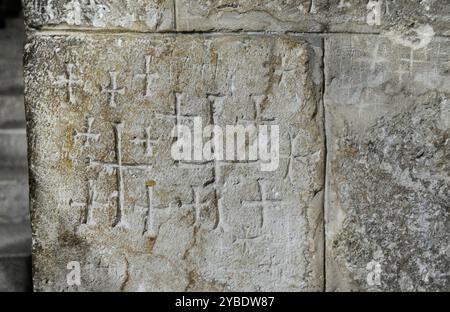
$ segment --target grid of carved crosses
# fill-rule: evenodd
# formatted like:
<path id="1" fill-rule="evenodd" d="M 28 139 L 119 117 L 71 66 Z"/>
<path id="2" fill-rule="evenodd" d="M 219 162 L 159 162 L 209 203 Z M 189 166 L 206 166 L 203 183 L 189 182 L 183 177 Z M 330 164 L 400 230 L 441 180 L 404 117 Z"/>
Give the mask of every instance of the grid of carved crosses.
<path id="1" fill-rule="evenodd" d="M 306 41 L 297 37 L 223 35 L 211 36 L 109 35 L 37 36 L 31 39 L 26 47 L 27 104 L 29 124 L 34 234 L 35 286 L 38 290 L 65 290 L 68 261 L 79 261 L 86 273 L 80 290 L 321 290 L 323 285 L 323 236 L 322 217 L 324 174 L 324 140 L 321 101 L 321 43 Z M 195 117 L 201 117 L 203 125 L 280 125 L 280 159 L 275 171 L 261 171 L 261 160 L 176 161 L 171 157 L 172 130 L 175 125 L 191 126 Z"/>

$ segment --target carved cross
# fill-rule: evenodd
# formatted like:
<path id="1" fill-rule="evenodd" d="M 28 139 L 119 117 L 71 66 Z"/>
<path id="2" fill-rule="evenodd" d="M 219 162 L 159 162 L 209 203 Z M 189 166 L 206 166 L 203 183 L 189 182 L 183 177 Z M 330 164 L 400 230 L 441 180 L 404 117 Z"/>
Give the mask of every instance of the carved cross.
<path id="1" fill-rule="evenodd" d="M 82 80 L 79 79 L 74 75 L 73 70 L 75 66 L 74 64 L 67 64 L 66 69 L 66 76 L 59 76 L 55 83 L 55 85 L 56 85 L 60 87 L 67 86 L 68 90 L 68 96 L 69 102 L 71 105 L 75 105 L 76 103 L 73 92 L 73 87 L 76 86 L 82 86 Z"/>
<path id="2" fill-rule="evenodd" d="M 156 74 L 151 71 L 152 56 L 149 55 L 145 57 L 145 72 L 142 74 L 140 74 L 136 75 L 136 77 L 145 79 L 145 94 L 143 94 L 147 97 L 151 95 L 151 86 L 152 78 L 156 76 Z"/>
<path id="3" fill-rule="evenodd" d="M 92 141 L 96 142 L 100 139 L 100 134 L 92 133 L 92 126 L 95 119 L 96 118 L 90 117 L 89 117 L 87 121 L 87 128 L 86 132 L 80 132 L 76 130 L 75 131 L 74 139 L 77 140 L 81 138 L 83 138 L 84 139 L 83 148 L 88 147 L 90 146 L 90 142 Z"/>
<path id="4" fill-rule="evenodd" d="M 81 216 L 81 224 L 95 224 L 95 221 L 93 217 L 93 210 L 96 209 L 103 208 L 107 206 L 107 204 L 100 203 L 96 201 L 97 194 L 95 186 L 94 181 L 90 180 L 88 182 L 88 188 L 87 186 L 88 191 L 87 202 L 83 203 L 71 201 L 69 205 L 73 208 L 79 208 L 83 209 Z"/>
<path id="5" fill-rule="evenodd" d="M 125 91 L 124 88 L 118 88 L 117 83 L 117 72 L 113 71 L 114 72 L 110 72 L 110 76 L 111 80 L 109 88 L 102 91 L 104 93 L 108 93 L 109 95 L 109 106 L 114 107 L 116 107 L 116 103 L 115 100 L 117 95 L 124 95 Z"/>
<path id="6" fill-rule="evenodd" d="M 153 144 L 157 143 L 159 141 L 151 139 L 151 127 L 146 127 L 145 129 L 145 133 L 143 138 L 136 138 L 131 141 L 133 144 L 138 145 L 143 145 L 145 150 L 145 157 L 149 157 L 153 156 Z"/>
<path id="7" fill-rule="evenodd" d="M 113 162 L 107 162 L 94 160 L 90 159 L 90 166 L 95 167 L 99 167 L 109 173 L 115 172 L 117 181 L 117 210 L 115 219 L 113 223 L 113 227 L 114 227 L 121 223 L 125 209 L 125 197 L 124 174 L 125 171 L 134 170 L 138 170 L 149 171 L 153 168 L 151 164 L 129 164 L 123 163 L 122 154 L 122 135 L 123 123 L 118 123 L 114 125 L 115 141 L 115 150 L 116 160 Z M 121 224 L 126 226 L 126 221 Z"/>

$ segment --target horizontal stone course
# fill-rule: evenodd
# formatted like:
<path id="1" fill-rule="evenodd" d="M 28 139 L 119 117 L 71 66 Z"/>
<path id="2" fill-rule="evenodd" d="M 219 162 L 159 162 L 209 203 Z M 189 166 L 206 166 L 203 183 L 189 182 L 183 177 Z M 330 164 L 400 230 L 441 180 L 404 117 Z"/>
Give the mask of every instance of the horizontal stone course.
<path id="1" fill-rule="evenodd" d="M 163 31 L 172 30 L 174 25 L 173 13 L 174 9 L 173 0 L 140 0 L 126 1 L 104 0 L 64 0 L 60 1 L 42 0 L 24 0 L 25 6 L 25 17 L 29 26 L 34 27 L 48 26 L 89 27 L 101 29 L 108 28 L 150 31 Z"/>
<path id="2" fill-rule="evenodd" d="M 450 35 L 449 25 L 450 7 L 445 1 L 436 0 L 424 1 L 399 0 L 395 1 L 369 0 L 297 0 L 289 1 L 259 0 L 254 1 L 240 0 L 206 1 L 198 0 L 176 0 L 176 18 L 177 30 L 186 31 L 208 31 L 212 30 L 221 31 L 279 31 L 312 32 L 378 33 L 394 30 L 407 34 L 416 25 L 430 25 L 436 34 L 445 35 Z"/>
<path id="3" fill-rule="evenodd" d="M 28 24 L 33 27 L 48 26 L 107 28 L 114 28 L 144 31 L 240 31 L 276 31 L 315 32 L 377 33 L 393 29 L 399 30 L 407 34 L 412 25 L 430 25 L 438 35 L 450 35 L 449 26 L 450 9 L 448 4 L 440 0 L 415 1 L 407 0 L 388 1 L 376 0 L 295 0 L 289 1 L 261 0 L 216 0 L 212 1 L 194 0 L 143 0 L 126 2 L 109 0 L 84 1 L 80 0 L 67 0 L 55 2 L 47 0 L 25 0 L 25 13 Z"/>

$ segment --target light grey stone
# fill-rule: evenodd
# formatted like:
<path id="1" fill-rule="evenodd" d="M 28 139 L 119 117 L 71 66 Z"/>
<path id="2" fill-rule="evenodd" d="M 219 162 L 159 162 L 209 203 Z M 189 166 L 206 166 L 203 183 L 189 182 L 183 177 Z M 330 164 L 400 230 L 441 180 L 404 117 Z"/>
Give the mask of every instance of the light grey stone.
<path id="1" fill-rule="evenodd" d="M 323 286 L 323 235 L 322 218 L 325 154 L 322 105 L 321 40 L 307 40 L 294 36 L 200 35 L 53 35 L 37 34 L 26 45 L 26 106 L 29 119 L 28 131 L 31 161 L 34 286 L 36 290 L 121 290 L 126 291 L 187 290 L 320 291 Z M 261 171 L 261 161 L 175 161 L 169 153 L 174 139 L 170 137 L 175 124 L 191 126 L 194 116 L 202 117 L 203 124 L 228 125 L 275 124 L 280 126 L 280 165 L 275 171 Z M 82 280 L 81 286 L 68 286 L 67 281 L 67 264 L 76 260 L 81 264 Z"/>
<path id="2" fill-rule="evenodd" d="M 422 42 L 423 38 L 409 38 L 410 42 L 400 41 L 394 36 L 339 35 L 327 38 L 325 46 L 326 90 L 325 94 L 328 160 L 327 165 L 326 222 L 326 271 L 328 291 L 358 290 L 367 291 L 448 291 L 450 287 L 450 218 L 449 214 L 450 192 L 450 104 L 448 100 L 450 91 L 450 66 L 448 55 L 450 44 L 448 39 L 435 37 Z"/>
<path id="3" fill-rule="evenodd" d="M 89 27 L 101 29 L 126 29 L 144 31 L 165 31 L 173 29 L 173 13 L 174 5 L 173 0 L 71 0 L 52 1 L 51 0 L 24 0 L 25 8 L 25 15 L 28 25 L 32 27 L 52 26 L 67 27 Z"/>
<path id="4" fill-rule="evenodd" d="M 232 30 L 258 31 L 266 30 L 275 31 L 306 31 L 319 32 L 325 30 L 325 26 L 315 18 L 315 14 L 307 13 L 314 9 L 311 5 L 309 0 L 280 1 L 266 0 L 258 0 L 254 1 L 240 0 L 236 1 L 230 0 L 221 1 L 181 0 L 176 0 L 176 10 L 177 30 L 188 31 Z"/>
<path id="5" fill-rule="evenodd" d="M 29 257 L 19 257 L 1 258 L 0 256 L 0 292 L 22 292 L 31 291 L 32 288 L 31 283 L 31 262 Z"/>
<path id="6" fill-rule="evenodd" d="M 395 29 L 401 32 L 406 36 L 412 31 L 412 25 L 431 25 L 435 33 L 443 35 L 450 35 L 449 29 L 450 7 L 446 1 L 434 0 L 421 1 L 401 0 L 394 1 L 370 0 L 294 0 L 288 1 L 258 0 L 254 1 L 244 0 L 218 0 L 214 1 L 192 0 L 176 0 L 176 18 L 177 30 L 190 31 L 207 31 L 211 30 L 228 31 L 285 31 L 308 32 L 360 32 L 364 33 L 379 32 Z"/>
<path id="7" fill-rule="evenodd" d="M 21 95 L 0 95 L 0 128 L 7 129 L 18 129 L 20 128 L 25 129 L 25 122 L 24 99 L 23 94 Z"/>

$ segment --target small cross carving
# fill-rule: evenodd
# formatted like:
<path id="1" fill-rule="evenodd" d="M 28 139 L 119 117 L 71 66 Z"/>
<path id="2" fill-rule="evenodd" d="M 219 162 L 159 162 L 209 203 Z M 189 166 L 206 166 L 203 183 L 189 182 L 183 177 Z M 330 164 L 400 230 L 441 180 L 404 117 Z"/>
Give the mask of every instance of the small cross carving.
<path id="1" fill-rule="evenodd" d="M 115 143 L 115 156 L 116 158 L 114 162 L 107 162 L 90 159 L 90 167 L 99 167 L 109 173 L 115 172 L 117 181 L 117 208 L 116 215 L 115 219 L 113 223 L 113 227 L 114 227 L 120 224 L 126 226 L 126 218 L 124 218 L 125 206 L 125 194 L 124 175 L 125 171 L 140 170 L 147 171 L 151 171 L 153 165 L 149 164 L 129 164 L 123 163 L 122 154 L 122 137 L 123 123 L 118 123 L 114 125 Z"/>
<path id="2" fill-rule="evenodd" d="M 74 138 L 76 142 L 79 139 L 84 139 L 84 143 L 83 144 L 82 149 L 90 146 L 91 141 L 96 142 L 100 139 L 100 134 L 92 133 L 92 126 L 94 122 L 95 119 L 93 117 L 89 117 L 87 121 L 87 128 L 86 132 L 80 132 L 76 130 L 75 129 L 75 133 Z"/>
<path id="3" fill-rule="evenodd" d="M 146 157 L 152 157 L 153 155 L 153 144 L 157 143 L 159 141 L 151 139 L 151 127 L 146 127 L 145 129 L 145 133 L 143 138 L 136 138 L 131 141 L 133 144 L 138 145 L 143 145 L 145 151 L 144 153 Z"/>
<path id="4" fill-rule="evenodd" d="M 267 191 L 265 185 L 264 185 L 262 180 L 258 180 L 258 184 L 260 197 L 260 200 L 254 201 L 243 201 L 241 202 L 242 206 L 251 207 L 261 207 L 264 215 L 264 211 L 265 211 L 271 207 L 275 207 L 279 205 L 282 201 L 282 199 L 272 198 L 267 194 Z"/>
<path id="5" fill-rule="evenodd" d="M 156 76 L 156 74 L 151 71 L 152 56 L 148 55 L 145 58 L 145 73 L 136 75 L 136 77 L 145 79 L 145 91 L 144 95 L 148 98 L 151 94 L 151 86 L 152 78 Z"/>
<path id="6" fill-rule="evenodd" d="M 75 66 L 74 64 L 67 64 L 66 69 L 66 75 L 64 76 L 59 76 L 57 79 L 54 84 L 60 87 L 62 87 L 67 86 L 68 90 L 68 96 L 69 102 L 71 105 L 75 105 L 76 101 L 73 92 L 73 87 L 76 86 L 82 86 L 82 80 L 79 79 L 74 75 L 73 70 Z"/>
<path id="7" fill-rule="evenodd" d="M 89 180 L 87 187 L 88 191 L 87 202 L 83 203 L 71 201 L 69 205 L 73 208 L 82 208 L 81 220 L 81 224 L 95 224 L 95 221 L 93 217 L 93 210 L 103 208 L 107 206 L 107 204 L 100 203 L 96 201 L 97 195 L 96 188 L 93 180 Z"/>
<path id="8" fill-rule="evenodd" d="M 109 94 L 109 106 L 112 107 L 116 107 L 116 96 L 119 95 L 124 95 L 126 89 L 122 88 L 118 88 L 117 83 L 117 72 L 113 71 L 114 72 L 110 72 L 110 78 L 111 80 L 110 85 L 108 89 L 105 89 L 101 92 Z"/>

